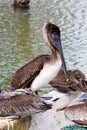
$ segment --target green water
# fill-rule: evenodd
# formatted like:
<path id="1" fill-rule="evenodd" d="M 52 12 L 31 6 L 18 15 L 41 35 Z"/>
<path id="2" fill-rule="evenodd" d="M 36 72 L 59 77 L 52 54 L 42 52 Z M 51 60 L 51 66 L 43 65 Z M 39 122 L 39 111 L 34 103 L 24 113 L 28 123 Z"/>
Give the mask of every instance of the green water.
<path id="1" fill-rule="evenodd" d="M 65 59 L 66 59 L 67 67 L 70 69 L 78 69 L 82 70 L 86 75 L 87 73 L 87 0 L 35 0 L 31 0 L 30 6 L 30 10 L 14 10 L 12 6 L 11 7 L 12 1 L 13 0 L 0 0 L 0 87 L 3 88 L 8 88 L 10 85 L 10 81 L 12 76 L 15 71 L 32 59 L 38 55 L 44 53 L 49 53 L 50 51 L 43 39 L 42 30 L 43 23 L 49 21 L 54 23 L 60 27 L 61 31 L 62 43 L 64 51 Z"/>

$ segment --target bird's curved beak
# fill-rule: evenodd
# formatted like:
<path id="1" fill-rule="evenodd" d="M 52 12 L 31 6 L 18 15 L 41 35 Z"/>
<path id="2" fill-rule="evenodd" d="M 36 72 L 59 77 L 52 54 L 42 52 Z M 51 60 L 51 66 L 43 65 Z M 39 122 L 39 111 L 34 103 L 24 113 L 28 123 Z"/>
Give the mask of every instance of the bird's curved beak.
<path id="1" fill-rule="evenodd" d="M 55 31 L 52 35 L 52 38 L 54 42 L 54 44 L 56 48 L 59 52 L 62 62 L 62 65 L 65 76 L 66 76 L 66 80 L 68 81 L 69 79 L 67 74 L 67 70 L 65 61 L 63 52 L 61 43 L 61 39 L 60 38 L 56 32 Z"/>

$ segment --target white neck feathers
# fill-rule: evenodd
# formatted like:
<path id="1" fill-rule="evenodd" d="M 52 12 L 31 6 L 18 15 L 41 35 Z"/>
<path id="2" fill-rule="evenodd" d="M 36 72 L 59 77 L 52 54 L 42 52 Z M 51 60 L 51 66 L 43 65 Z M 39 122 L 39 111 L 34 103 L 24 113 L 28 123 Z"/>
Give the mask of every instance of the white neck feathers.
<path id="1" fill-rule="evenodd" d="M 31 85 L 31 89 L 34 91 L 38 90 L 38 89 L 43 87 L 56 77 L 56 76 L 60 70 L 62 65 L 62 62 L 60 57 L 59 56 L 57 60 L 54 60 L 56 61 L 51 64 L 51 62 L 47 63 L 44 64 L 43 68 L 39 74 L 35 79 Z"/>

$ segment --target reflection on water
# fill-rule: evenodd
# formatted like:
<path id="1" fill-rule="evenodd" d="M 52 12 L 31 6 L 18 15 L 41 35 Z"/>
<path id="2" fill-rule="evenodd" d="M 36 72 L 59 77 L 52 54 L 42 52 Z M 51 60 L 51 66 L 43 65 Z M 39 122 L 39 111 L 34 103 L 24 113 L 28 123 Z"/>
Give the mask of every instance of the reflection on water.
<path id="1" fill-rule="evenodd" d="M 68 68 L 73 69 L 78 69 L 82 70 L 86 75 L 87 73 L 86 69 L 87 59 L 86 61 L 87 53 L 86 51 L 87 49 L 87 1 L 85 0 L 79 1 L 81 0 L 61 0 L 63 1 L 55 0 L 48 0 L 50 1 L 44 0 L 35 0 L 37 1 L 32 0 L 30 4 L 30 10 L 14 10 L 11 6 L 11 2 L 13 1 L 5 0 L 0 0 L 0 87 L 2 87 L 7 88 L 10 84 L 10 80 L 12 75 L 15 71 L 37 55 L 44 53 L 49 53 L 49 50 L 45 43 L 43 39 L 42 32 L 42 27 L 45 21 L 50 21 L 58 25 L 61 29 L 62 45 L 63 43 L 64 52 Z"/>

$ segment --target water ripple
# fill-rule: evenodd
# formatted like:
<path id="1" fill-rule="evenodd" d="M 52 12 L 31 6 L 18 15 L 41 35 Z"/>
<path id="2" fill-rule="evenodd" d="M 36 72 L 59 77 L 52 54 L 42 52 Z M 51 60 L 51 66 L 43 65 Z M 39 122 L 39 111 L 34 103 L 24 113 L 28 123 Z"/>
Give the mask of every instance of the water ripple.
<path id="1" fill-rule="evenodd" d="M 10 85 L 10 80 L 14 72 L 23 65 L 36 56 L 43 53 L 49 53 L 49 49 L 43 39 L 42 28 L 44 22 L 48 21 L 52 22 L 56 24 L 60 27 L 61 31 L 61 35 L 64 52 L 65 57 L 68 68 L 73 69 L 78 69 L 82 70 L 86 75 L 87 73 L 86 69 L 87 61 L 87 10 L 87 0 L 81 0 L 83 1 L 77 0 L 49 0 L 51 1 L 43 0 L 32 0 L 30 3 L 30 10 L 14 10 L 11 5 L 13 0 L 0 0 L 0 86 L 3 87 L 9 87 Z"/>

